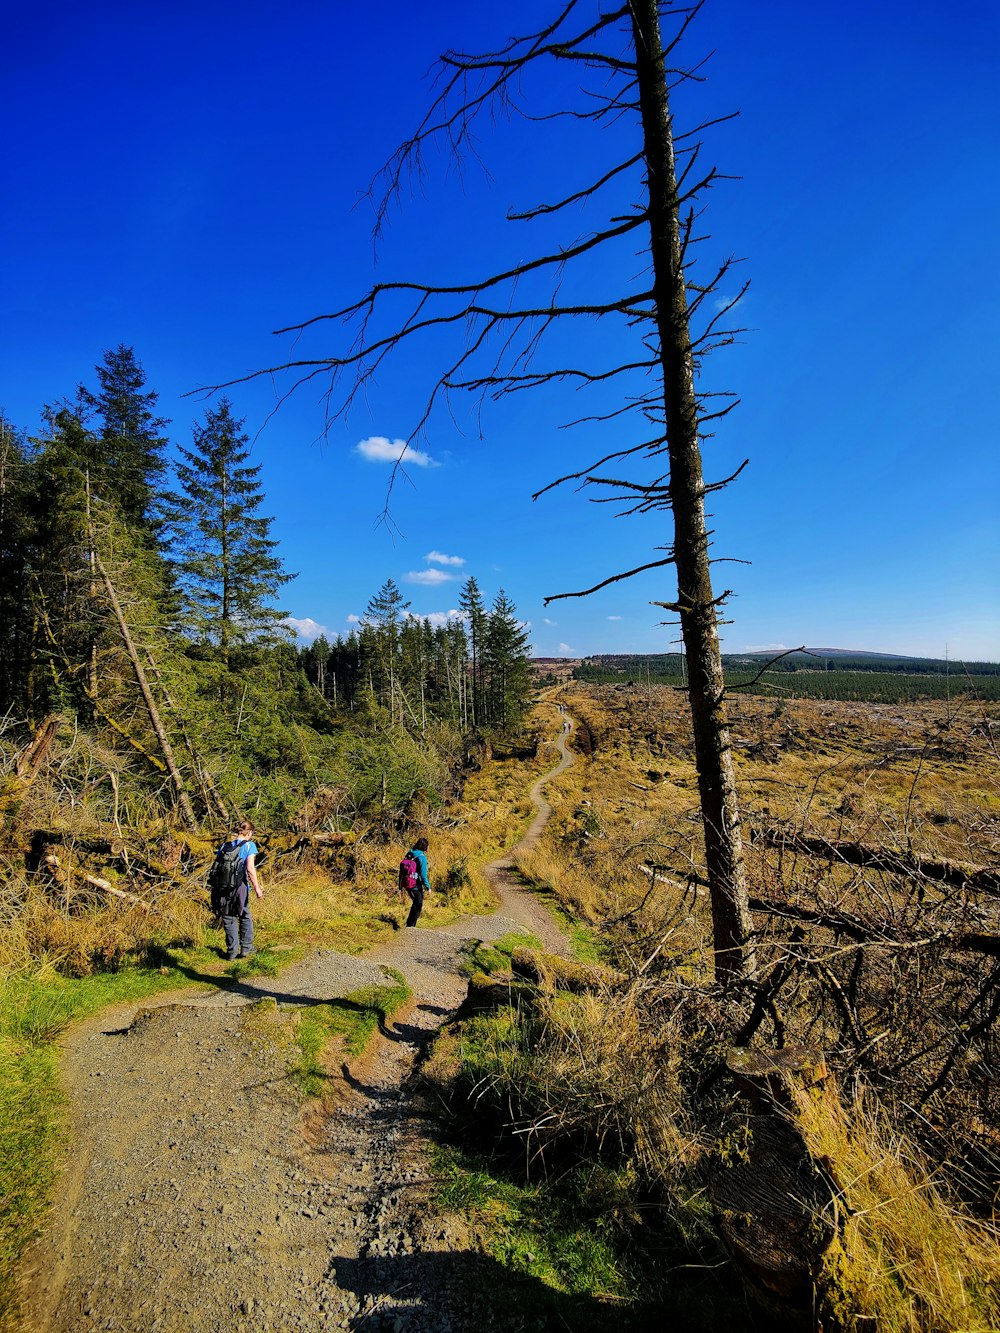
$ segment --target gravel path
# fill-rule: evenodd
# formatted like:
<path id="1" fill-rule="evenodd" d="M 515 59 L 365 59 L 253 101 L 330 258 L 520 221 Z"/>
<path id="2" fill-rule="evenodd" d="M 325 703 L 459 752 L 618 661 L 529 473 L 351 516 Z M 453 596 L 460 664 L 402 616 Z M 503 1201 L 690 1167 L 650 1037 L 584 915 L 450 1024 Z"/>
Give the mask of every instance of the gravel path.
<path id="1" fill-rule="evenodd" d="M 530 929 L 551 951 L 568 952 L 549 910 L 516 882 L 509 853 L 486 871 L 501 901 L 497 913 L 463 919 L 445 928 L 406 930 L 362 958 L 320 949 L 276 978 L 247 980 L 206 996 L 178 993 L 143 1006 L 118 1007 L 74 1028 L 65 1039 L 64 1080 L 69 1101 L 71 1152 L 46 1231 L 34 1246 L 26 1269 L 27 1328 L 37 1333 L 80 1333 L 100 1329 L 150 1333 L 213 1333 L 220 1329 L 284 1332 L 364 1328 L 365 1333 L 454 1333 L 505 1326 L 496 1307 L 497 1266 L 473 1250 L 461 1220 L 443 1219 L 431 1210 L 423 1137 L 406 1084 L 420 1048 L 466 995 L 459 964 L 463 943 Z M 307 1115 L 284 1070 L 293 1008 L 385 982 L 385 965 L 403 972 L 415 999 L 361 1060 L 343 1067 L 334 1113 Z M 538 812 L 519 847 L 533 844 L 549 815 L 541 787 L 573 761 L 559 735 L 560 764 L 531 788 Z"/>

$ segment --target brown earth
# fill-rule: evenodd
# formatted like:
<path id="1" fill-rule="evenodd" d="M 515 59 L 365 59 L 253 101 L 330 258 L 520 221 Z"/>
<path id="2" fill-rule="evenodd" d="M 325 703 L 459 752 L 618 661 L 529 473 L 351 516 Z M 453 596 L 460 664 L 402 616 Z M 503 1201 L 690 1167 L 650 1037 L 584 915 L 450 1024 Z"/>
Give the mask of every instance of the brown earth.
<path id="1" fill-rule="evenodd" d="M 466 996 L 460 953 L 466 943 L 530 930 L 551 950 L 566 954 L 567 946 L 548 908 L 517 884 L 509 853 L 486 869 L 501 904 L 495 914 L 462 919 L 443 929 L 402 930 L 392 941 L 359 958 L 322 948 L 275 979 L 229 982 L 213 995 L 176 992 L 149 1005 L 118 1007 L 74 1028 L 64 1040 L 63 1078 L 68 1105 L 69 1154 L 47 1225 L 29 1255 L 25 1276 L 26 1328 L 35 1333 L 82 1333 L 100 1329 L 154 1333 L 353 1329 L 453 1333 L 475 1328 L 522 1329 L 522 1318 L 506 1324 L 497 1288 L 507 1275 L 477 1249 L 462 1218 L 435 1209 L 427 1161 L 428 1132 L 409 1082 L 416 1060 L 434 1032 Z M 357 1061 L 344 1064 L 324 1103 L 305 1106 L 288 1077 L 291 1017 L 300 1008 L 386 981 L 385 966 L 404 974 L 414 999 Z M 540 795 L 543 784 L 573 762 L 559 735 L 560 763 L 531 789 L 537 813 L 519 848 L 535 842 L 550 812 Z"/>

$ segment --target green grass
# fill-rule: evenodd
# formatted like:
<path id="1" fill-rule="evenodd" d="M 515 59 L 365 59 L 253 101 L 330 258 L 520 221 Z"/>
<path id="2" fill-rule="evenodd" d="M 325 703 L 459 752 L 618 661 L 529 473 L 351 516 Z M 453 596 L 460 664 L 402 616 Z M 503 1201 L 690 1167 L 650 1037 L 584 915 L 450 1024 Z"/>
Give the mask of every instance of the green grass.
<path id="1" fill-rule="evenodd" d="M 519 946 L 539 950 L 543 947 L 538 938 L 529 933 L 510 933 L 490 943 L 482 941 L 471 941 L 463 946 L 462 972 L 469 977 L 479 972 L 489 975 L 510 970 L 512 954 Z"/>
<path id="2" fill-rule="evenodd" d="M 263 947 L 246 959 L 237 960 L 227 966 L 226 973 L 236 981 L 257 976 L 272 977 L 277 976 L 280 970 L 302 955 L 304 950 L 282 950 L 280 956 L 270 949 Z"/>
<path id="3" fill-rule="evenodd" d="M 708 1263 L 691 1262 L 659 1225 L 658 1210 L 644 1194 L 630 1166 L 612 1168 L 591 1159 L 558 1177 L 530 1183 L 479 1154 L 451 1145 L 436 1148 L 432 1165 L 437 1184 L 433 1202 L 441 1209 L 469 1217 L 483 1251 L 496 1262 L 496 1299 L 508 1311 L 523 1318 L 525 1328 L 589 1331 L 673 1327 L 689 1333 L 715 1333 L 723 1326 L 732 1333 L 749 1333 L 756 1327 L 737 1279 L 728 1266 L 720 1270 L 718 1256 Z"/>
<path id="4" fill-rule="evenodd" d="M 508 1271 L 532 1276 L 554 1293 L 607 1296 L 622 1299 L 630 1297 L 636 1279 L 622 1253 L 623 1232 L 616 1211 L 605 1211 L 606 1191 L 593 1192 L 594 1171 L 585 1167 L 561 1179 L 557 1186 L 519 1183 L 498 1173 L 485 1159 L 460 1153 L 456 1148 L 437 1147 L 432 1167 L 437 1183 L 435 1203 L 446 1210 L 463 1212 L 484 1230 L 487 1252 Z M 614 1186 L 634 1196 L 635 1182 L 618 1181 Z"/>
<path id="5" fill-rule="evenodd" d="M 392 969 L 387 969 L 394 978 L 395 985 L 364 987 L 343 998 L 311 1006 L 301 1012 L 296 1025 L 295 1040 L 300 1053 L 290 1069 L 292 1077 L 307 1096 L 322 1096 L 329 1078 L 324 1058 L 328 1046 L 336 1038 L 340 1038 L 347 1054 L 353 1056 L 363 1053 L 376 1029 L 387 1024 L 409 999 L 411 993 L 402 975 Z"/>

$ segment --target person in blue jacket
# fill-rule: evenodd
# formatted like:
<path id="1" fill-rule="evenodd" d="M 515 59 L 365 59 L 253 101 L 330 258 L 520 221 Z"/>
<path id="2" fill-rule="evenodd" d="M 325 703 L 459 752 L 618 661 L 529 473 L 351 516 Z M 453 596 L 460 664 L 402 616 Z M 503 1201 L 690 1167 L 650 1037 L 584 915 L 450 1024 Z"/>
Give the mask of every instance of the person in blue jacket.
<path id="1" fill-rule="evenodd" d="M 411 898 L 411 908 L 405 924 L 408 928 L 415 926 L 422 910 L 425 893 L 430 891 L 428 859 L 427 861 L 428 840 L 423 837 L 416 841 L 406 855 L 416 861 L 418 869 L 418 878 L 415 888 L 406 890 Z"/>

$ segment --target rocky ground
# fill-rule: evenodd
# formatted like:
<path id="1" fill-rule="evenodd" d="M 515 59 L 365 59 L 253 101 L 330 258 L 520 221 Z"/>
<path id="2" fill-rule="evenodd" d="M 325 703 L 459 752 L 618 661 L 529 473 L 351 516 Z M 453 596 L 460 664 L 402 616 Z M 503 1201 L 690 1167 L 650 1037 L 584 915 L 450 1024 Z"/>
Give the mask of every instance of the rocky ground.
<path id="1" fill-rule="evenodd" d="M 461 1217 L 440 1215 L 431 1204 L 424 1126 L 408 1081 L 421 1048 L 466 995 L 460 952 L 464 943 L 530 929 L 550 949 L 565 953 L 566 945 L 546 907 L 517 885 L 506 859 L 488 869 L 501 901 L 497 914 L 461 920 L 445 929 L 405 930 L 361 959 L 321 949 L 274 979 L 234 982 L 210 996 L 176 994 L 150 1006 L 109 1011 L 71 1031 L 65 1043 L 65 1083 L 70 1109 L 70 1153 L 47 1229 L 32 1250 L 26 1277 L 27 1327 L 36 1333 L 102 1330 L 208 1333 L 217 1330 L 393 1330 L 426 1333 L 505 1328 L 495 1263 L 476 1251 Z M 323 1113 L 307 1109 L 287 1075 L 290 1017 L 296 1008 L 386 982 L 385 966 L 403 972 L 415 998 L 359 1060 L 345 1064 Z M 532 792 L 539 812 L 524 842 L 536 839 L 549 811 L 539 795 L 544 778 Z M 571 762 L 560 736 L 561 762 L 549 778 Z"/>

